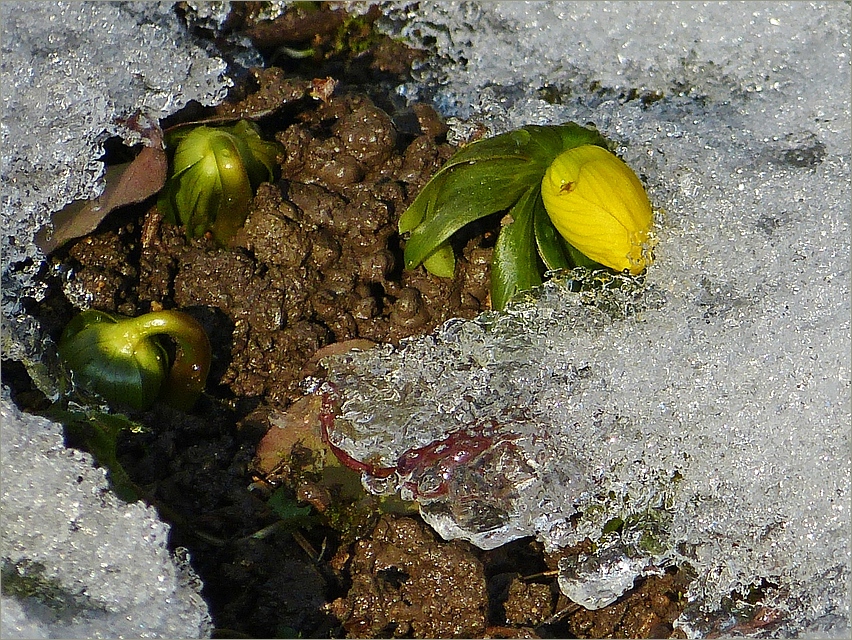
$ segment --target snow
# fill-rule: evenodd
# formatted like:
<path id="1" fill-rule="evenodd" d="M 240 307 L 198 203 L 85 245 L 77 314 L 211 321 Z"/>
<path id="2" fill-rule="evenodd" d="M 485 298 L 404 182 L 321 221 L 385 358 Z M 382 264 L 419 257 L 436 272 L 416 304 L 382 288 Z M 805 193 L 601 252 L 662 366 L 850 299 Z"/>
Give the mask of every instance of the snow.
<path id="1" fill-rule="evenodd" d="M 2 636 L 19 638 L 52 637 L 104 638 L 117 637 L 209 637 L 213 627 L 206 605 L 200 594 L 200 582 L 189 565 L 188 558 L 176 560 L 166 547 L 170 527 L 159 519 L 155 509 L 141 502 L 126 504 L 110 490 L 104 469 L 96 468 L 90 455 L 64 447 L 62 426 L 46 419 L 19 412 L 5 396 L 0 401 L 0 417 L 3 427 L 2 452 L 4 478 L 2 498 L 4 595 L 2 605 Z"/>

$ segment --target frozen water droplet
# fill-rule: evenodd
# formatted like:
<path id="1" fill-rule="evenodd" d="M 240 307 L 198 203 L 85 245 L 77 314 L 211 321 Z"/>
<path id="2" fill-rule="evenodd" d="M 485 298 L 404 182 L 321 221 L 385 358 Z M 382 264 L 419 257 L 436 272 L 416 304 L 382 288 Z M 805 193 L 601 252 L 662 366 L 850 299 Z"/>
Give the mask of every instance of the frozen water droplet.
<path id="1" fill-rule="evenodd" d="M 643 570 L 649 565 L 649 559 L 640 557 L 634 558 L 630 557 L 623 546 L 616 541 L 607 546 L 603 546 L 596 554 L 561 557 L 558 563 L 558 581 L 561 592 L 574 602 L 590 610 L 597 610 L 614 602 L 633 586 L 636 578 L 643 574 Z"/>

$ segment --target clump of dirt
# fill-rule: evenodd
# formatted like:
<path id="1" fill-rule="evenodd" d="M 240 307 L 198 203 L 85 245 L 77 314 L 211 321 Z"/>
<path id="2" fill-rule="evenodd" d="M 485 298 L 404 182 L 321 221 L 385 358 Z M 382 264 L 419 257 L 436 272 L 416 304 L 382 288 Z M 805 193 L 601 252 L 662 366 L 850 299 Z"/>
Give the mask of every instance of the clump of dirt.
<path id="1" fill-rule="evenodd" d="M 343 624 L 349 637 L 481 637 L 486 629 L 487 592 L 483 565 L 460 542 L 439 543 L 434 533 L 420 521 L 409 518 L 390 518 L 386 516 L 381 519 L 370 537 L 355 543 L 352 553 L 342 548 L 331 562 L 341 570 L 347 568 L 352 575 L 352 585 L 347 595 L 330 604 L 329 609 Z"/>
<path id="2" fill-rule="evenodd" d="M 541 626 L 553 613 L 554 596 L 550 585 L 532 582 L 526 582 L 515 576 L 510 585 L 504 607 L 506 624 L 530 627 Z"/>
<path id="3" fill-rule="evenodd" d="M 438 278 L 422 270 L 402 270 L 402 242 L 396 229 L 398 218 L 422 187 L 453 150 L 441 139 L 446 130 L 435 112 L 425 105 L 416 107 L 417 134 L 399 132 L 390 116 L 363 94 L 338 95 L 299 114 L 298 121 L 275 135 L 284 148 L 280 182 L 260 186 L 242 231 L 229 249 L 218 248 L 208 239 L 186 240 L 181 230 L 161 222 L 155 209 L 147 212 L 140 244 L 136 314 L 154 307 L 203 307 L 223 313 L 231 335 L 226 344 L 217 344 L 217 360 L 227 365 L 218 381 L 236 397 L 256 397 L 283 408 L 297 396 L 304 363 L 323 345 L 359 338 L 394 343 L 407 336 L 427 332 L 451 317 L 471 318 L 488 307 L 490 247 L 485 237 L 471 239 L 460 256 L 454 279 Z M 71 250 L 78 263 L 77 280 L 96 284 L 101 308 L 115 306 L 129 268 L 120 261 L 106 261 L 102 251 L 79 251 Z"/>

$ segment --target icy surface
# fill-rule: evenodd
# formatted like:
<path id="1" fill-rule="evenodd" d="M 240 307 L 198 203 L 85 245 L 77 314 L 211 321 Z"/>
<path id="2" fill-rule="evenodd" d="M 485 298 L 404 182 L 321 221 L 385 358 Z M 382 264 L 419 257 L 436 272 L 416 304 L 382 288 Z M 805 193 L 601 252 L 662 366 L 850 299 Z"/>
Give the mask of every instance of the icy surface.
<path id="1" fill-rule="evenodd" d="M 537 534 L 550 548 L 601 537 L 607 524 L 622 521 L 626 556 L 691 567 L 698 574 L 687 595 L 694 606 L 678 623 L 692 636 L 726 631 L 722 600 L 764 586 L 763 603 L 776 622 L 763 633 L 849 636 L 850 522 L 850 18 L 847 4 L 504 3 L 450 4 L 387 5 L 388 28 L 428 47 L 438 56 L 403 93 L 432 100 L 446 115 L 480 120 L 495 133 L 528 123 L 592 122 L 621 145 L 622 156 L 640 175 L 656 208 L 659 244 L 643 290 L 610 295 L 571 294 L 554 285 L 502 318 L 450 323 L 430 337 L 339 359 L 332 363 L 341 406 L 332 437 L 356 458 L 388 466 L 489 416 L 507 424 L 484 451 L 455 466 L 429 451 L 444 476 L 429 478 L 423 469 L 394 476 L 401 489 L 422 493 L 424 515 L 446 537 L 465 537 L 486 548 L 522 534 Z M 565 565 L 562 578 L 582 583 L 583 566 Z M 629 586 L 625 572 L 613 572 L 612 593 Z M 601 587 L 601 563 L 586 570 L 587 581 Z M 377 491 L 389 484 L 367 480 Z"/>
<path id="2" fill-rule="evenodd" d="M 90 455 L 64 447 L 62 425 L 21 413 L 4 397 L 0 402 L 0 417 L 3 427 L 2 450 L 4 480 L 2 498 L 4 593 L 15 588 L 12 574 L 26 579 L 27 590 L 43 596 L 3 600 L 2 637 L 80 637 L 84 638 L 123 637 L 209 637 L 212 627 L 206 605 L 200 595 L 200 583 L 185 561 L 177 562 L 167 549 L 168 525 L 159 520 L 155 509 L 139 503 L 125 504 L 110 490 L 103 470 L 95 468 Z"/>
<path id="3" fill-rule="evenodd" d="M 132 145 L 140 139 L 120 122 L 138 112 L 155 120 L 170 115 L 192 100 L 211 105 L 223 99 L 230 81 L 224 76 L 225 64 L 189 41 L 169 3 L 113 3 L 1 2 L 0 21 L 3 29 L 0 80 L 3 86 L 0 127 L 2 192 L 2 302 L 4 330 L 3 357 L 31 358 L 41 350 L 39 333 L 32 318 L 21 312 L 23 297 L 40 297 L 43 289 L 31 279 L 38 272 L 43 257 L 33 242 L 36 231 L 50 219 L 50 215 L 72 201 L 96 197 L 103 191 L 103 144 L 110 136 L 119 136 Z"/>

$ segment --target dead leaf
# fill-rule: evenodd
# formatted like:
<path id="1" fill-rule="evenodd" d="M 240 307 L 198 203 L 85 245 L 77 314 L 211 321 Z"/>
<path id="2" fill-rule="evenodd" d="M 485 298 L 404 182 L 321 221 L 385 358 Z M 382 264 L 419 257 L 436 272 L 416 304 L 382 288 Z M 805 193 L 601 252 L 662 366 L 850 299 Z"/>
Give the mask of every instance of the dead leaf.
<path id="1" fill-rule="evenodd" d="M 337 461 L 322 441 L 319 416 L 323 399 L 318 395 L 304 396 L 292 404 L 285 413 L 275 413 L 270 419 L 271 426 L 258 445 L 253 468 L 265 476 L 275 473 L 281 465 L 289 462 L 292 454 L 293 447 L 298 444 L 312 451 L 325 451 L 323 458 L 336 465 Z"/>
<path id="2" fill-rule="evenodd" d="M 318 78 L 312 79 L 312 88 L 310 92 L 310 96 L 327 104 L 339 82 L 330 76 L 323 79 Z"/>
<path id="3" fill-rule="evenodd" d="M 45 254 L 49 254 L 69 241 L 90 234 L 110 212 L 120 207 L 141 202 L 160 191 L 165 183 L 168 165 L 167 157 L 164 149 L 162 129 L 155 123 L 141 132 L 151 145 L 145 146 L 132 162 L 107 167 L 104 179 L 106 184 L 103 194 L 94 200 L 77 201 L 54 213 L 50 223 L 41 228 L 36 235 L 35 242 Z"/>

